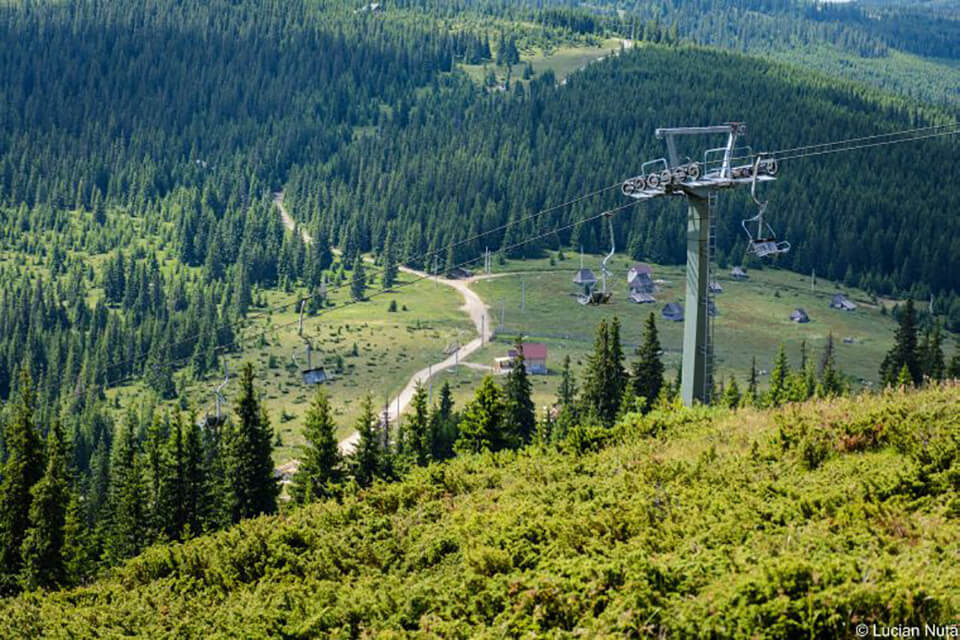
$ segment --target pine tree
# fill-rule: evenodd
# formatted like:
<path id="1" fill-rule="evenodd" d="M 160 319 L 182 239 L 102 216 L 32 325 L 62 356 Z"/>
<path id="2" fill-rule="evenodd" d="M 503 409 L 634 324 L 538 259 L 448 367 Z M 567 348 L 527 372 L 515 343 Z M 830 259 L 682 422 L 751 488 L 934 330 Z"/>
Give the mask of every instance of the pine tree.
<path id="1" fill-rule="evenodd" d="M 184 538 L 201 533 L 204 528 L 205 515 L 209 512 L 211 505 L 209 493 L 209 475 L 206 463 L 201 428 L 195 415 L 191 415 L 186 423 L 180 427 L 183 450 L 183 490 L 184 494 L 183 511 L 184 527 L 179 537 Z"/>
<path id="2" fill-rule="evenodd" d="M 557 403 L 565 407 L 573 405 L 575 401 L 577 392 L 575 379 L 571 369 L 571 360 L 568 353 L 564 358 L 561 374 L 561 381 L 557 391 Z"/>
<path id="3" fill-rule="evenodd" d="M 381 439 L 376 426 L 376 418 L 371 398 L 368 393 L 364 398 L 361 405 L 361 414 L 356 421 L 356 429 L 359 435 L 359 439 L 351 458 L 354 478 L 360 487 L 368 487 L 381 475 L 382 459 L 382 452 Z"/>
<path id="4" fill-rule="evenodd" d="M 2 480 L 0 484 L 0 595 L 12 593 L 17 589 L 17 579 L 23 565 L 21 551 L 25 533 L 30 525 L 31 490 L 40 479 L 44 466 L 40 440 L 34 425 L 35 406 L 33 385 L 28 371 L 25 367 L 20 374 L 18 396 L 4 433 L 4 442 L 7 458 L 3 466 Z"/>
<path id="5" fill-rule="evenodd" d="M 143 478 L 142 464 L 137 438 L 137 416 L 129 410 L 121 427 L 121 432 L 115 440 L 111 457 L 111 474 L 108 505 L 109 515 L 105 544 L 105 554 L 109 563 L 113 564 L 137 554 L 147 543 L 149 526 L 147 510 L 146 488 Z"/>
<path id="6" fill-rule="evenodd" d="M 913 381 L 907 364 L 905 362 L 900 370 L 896 380 L 895 385 L 898 388 L 908 388 L 913 386 Z"/>
<path id="7" fill-rule="evenodd" d="M 621 324 L 618 317 L 615 316 L 610 325 L 610 350 L 609 357 L 612 376 L 611 386 L 616 398 L 620 397 L 628 383 L 628 375 L 624 365 L 625 359 L 621 341 Z"/>
<path id="8" fill-rule="evenodd" d="M 295 500 L 300 503 L 310 502 L 331 497 L 335 492 L 334 486 L 342 482 L 342 460 L 336 436 L 336 426 L 328 396 L 324 390 L 318 389 L 305 416 L 304 434 L 309 444 L 301 449 L 300 465 L 293 479 L 291 493 Z"/>
<path id="9" fill-rule="evenodd" d="M 459 453 L 474 453 L 487 450 L 494 451 L 502 449 L 506 444 L 503 432 L 504 408 L 501 391 L 490 376 L 486 376 L 475 392 L 474 399 L 465 406 L 460 424 L 460 433 L 455 448 Z"/>
<path id="10" fill-rule="evenodd" d="M 929 333 L 925 340 L 926 343 L 922 363 L 923 374 L 932 380 L 937 381 L 943 380 L 946 373 L 945 361 L 942 346 L 943 339 L 941 327 L 939 321 L 934 322 L 933 331 Z"/>
<path id="11" fill-rule="evenodd" d="M 458 429 L 453 409 L 452 393 L 448 380 L 441 386 L 439 403 L 431 410 L 430 419 L 430 435 L 432 443 L 431 455 L 434 460 L 441 460 L 454 456 L 454 445 L 459 436 Z"/>
<path id="12" fill-rule="evenodd" d="M 55 588 L 65 583 L 65 572 L 63 550 L 65 518 L 70 495 L 65 446 L 59 422 L 48 433 L 46 449 L 47 463 L 44 475 L 31 489 L 32 499 L 29 514 L 29 528 L 25 534 L 21 550 L 23 565 L 21 581 L 24 588 L 30 590 L 38 588 Z"/>
<path id="13" fill-rule="evenodd" d="M 149 526 L 153 537 L 157 537 L 162 533 L 168 533 L 166 529 L 170 514 L 165 512 L 165 501 L 161 494 L 161 486 L 164 482 L 167 465 L 164 459 L 164 447 L 165 441 L 163 424 L 160 415 L 156 415 L 147 430 L 146 440 L 143 444 L 143 461 L 145 469 L 148 494 L 147 507 Z"/>
<path id="14" fill-rule="evenodd" d="M 239 396 L 235 409 L 237 423 L 230 429 L 227 444 L 227 472 L 228 482 L 233 490 L 233 522 L 243 519 L 276 512 L 279 485 L 274 476 L 272 453 L 273 432 L 268 417 L 257 396 L 254 386 L 253 364 L 246 363 L 241 371 Z"/>
<path id="15" fill-rule="evenodd" d="M 907 367 L 913 384 L 919 384 L 922 380 L 922 370 L 918 354 L 916 318 L 913 300 L 908 298 L 901 314 L 899 326 L 895 334 L 894 345 L 886 355 L 881 365 L 880 372 L 881 379 L 885 385 L 895 384 L 904 365 Z"/>
<path id="16" fill-rule="evenodd" d="M 742 398 L 735 376 L 731 376 L 729 382 L 726 387 L 723 394 L 722 399 L 724 406 L 731 408 L 736 408 L 740 406 Z"/>
<path id="17" fill-rule="evenodd" d="M 537 446 L 542 450 L 552 441 L 555 423 L 553 409 L 547 406 L 542 418 L 537 422 L 536 440 Z"/>
<path id="18" fill-rule="evenodd" d="M 634 363 L 630 382 L 636 397 L 643 398 L 643 412 L 649 411 L 653 403 L 659 395 L 663 384 L 664 368 L 661 358 L 661 347 L 658 337 L 654 314 L 650 313 L 645 324 L 643 340 L 637 350 L 638 360 Z"/>
<path id="19" fill-rule="evenodd" d="M 608 328 L 606 320 L 602 319 L 598 327 L 594 344 L 594 351 L 589 357 L 584 379 L 581 401 L 587 414 L 593 415 L 602 423 L 608 426 L 613 424 L 619 409 L 622 397 L 624 382 L 624 374 L 622 366 L 622 350 L 619 345 L 619 324 L 616 319 Z"/>
<path id="20" fill-rule="evenodd" d="M 177 412 L 169 421 L 169 434 L 160 448 L 160 476 L 157 485 L 156 512 L 157 526 L 168 539 L 180 540 L 188 525 L 187 514 L 188 506 L 186 444 L 184 438 L 184 428 L 181 414 Z"/>
<path id="21" fill-rule="evenodd" d="M 234 495 L 228 470 L 230 462 L 230 424 L 225 422 L 209 424 L 202 432 L 202 446 L 203 476 L 202 495 L 204 499 L 200 511 L 204 530 L 215 530 L 228 526 L 232 522 Z"/>
<path id="22" fill-rule="evenodd" d="M 646 408 L 638 406 L 638 402 L 639 398 L 634 391 L 634 387 L 630 384 L 627 384 L 624 388 L 620 401 L 617 416 L 618 420 L 630 412 L 644 411 Z"/>
<path id="23" fill-rule="evenodd" d="M 834 340 L 831 332 L 829 333 L 821 361 L 819 375 L 820 379 L 819 388 L 824 396 L 830 397 L 844 394 L 844 384 L 841 375 L 836 367 L 835 360 L 835 353 Z"/>
<path id="24" fill-rule="evenodd" d="M 398 269 L 396 253 L 394 245 L 393 228 L 391 227 L 387 234 L 383 251 L 383 268 L 382 283 L 383 289 L 391 289 L 396 281 Z"/>
<path id="25" fill-rule="evenodd" d="M 523 446 L 531 442 L 536 428 L 536 416 L 535 407 L 531 396 L 532 388 L 526 368 L 522 342 L 518 340 L 514 346 L 516 353 L 512 367 L 507 376 L 504 386 L 504 427 L 507 439 L 513 446 Z"/>
<path id="26" fill-rule="evenodd" d="M 365 298 L 366 284 L 366 278 L 362 258 L 358 255 L 355 260 L 353 266 L 351 280 L 351 296 L 353 300 L 362 300 Z"/>
<path id="27" fill-rule="evenodd" d="M 947 373 L 948 377 L 955 379 L 960 378 L 960 341 L 957 341 L 955 349 L 955 353 L 951 360 Z"/>
<path id="28" fill-rule="evenodd" d="M 411 404 L 413 409 L 412 413 L 407 424 L 406 435 L 407 439 L 406 446 L 414 464 L 424 467 L 431 459 L 434 446 L 431 430 L 430 417 L 427 402 L 427 392 L 418 379 L 416 384 Z"/>
<path id="29" fill-rule="evenodd" d="M 71 491 L 64 518 L 62 556 L 64 575 L 63 586 L 76 586 L 84 582 L 93 572 L 95 564 L 94 553 L 91 537 L 90 525 L 77 491 Z"/>
<path id="30" fill-rule="evenodd" d="M 768 392 L 769 402 L 770 406 L 776 407 L 781 405 L 786 402 L 789 396 L 789 391 L 787 383 L 790 372 L 787 357 L 782 343 L 779 347 L 778 352 L 771 375 L 770 382 L 770 388 Z"/>
<path id="31" fill-rule="evenodd" d="M 758 397 L 758 371 L 756 365 L 756 357 L 754 356 L 751 362 L 751 367 L 748 379 L 748 387 L 746 397 L 747 401 L 752 405 L 756 405 Z"/>

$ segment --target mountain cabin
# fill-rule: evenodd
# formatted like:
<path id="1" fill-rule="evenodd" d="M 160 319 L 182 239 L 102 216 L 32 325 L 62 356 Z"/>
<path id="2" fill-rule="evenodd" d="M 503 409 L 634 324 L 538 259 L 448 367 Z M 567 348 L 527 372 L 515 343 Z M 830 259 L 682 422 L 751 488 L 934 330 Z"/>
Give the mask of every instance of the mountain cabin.
<path id="1" fill-rule="evenodd" d="M 847 311 L 854 311 L 857 307 L 855 303 L 850 300 L 843 294 L 835 294 L 831 300 L 830 307 L 835 309 Z"/>
<path id="2" fill-rule="evenodd" d="M 527 370 L 530 374 L 545 375 L 548 373 L 546 362 L 547 358 L 547 346 L 543 343 L 523 343 L 521 347 L 524 358 L 524 363 Z M 509 349 L 505 357 L 499 357 L 495 359 L 495 370 L 499 373 L 510 371 L 513 367 L 518 355 L 517 349 Z"/>

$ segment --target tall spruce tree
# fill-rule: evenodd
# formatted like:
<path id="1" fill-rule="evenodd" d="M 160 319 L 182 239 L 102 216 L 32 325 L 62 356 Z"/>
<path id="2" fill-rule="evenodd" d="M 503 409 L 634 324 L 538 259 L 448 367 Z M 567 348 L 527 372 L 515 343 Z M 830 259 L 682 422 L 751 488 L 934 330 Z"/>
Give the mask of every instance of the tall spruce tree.
<path id="1" fill-rule="evenodd" d="M 844 394 L 844 385 L 842 376 L 836 367 L 834 339 L 831 331 L 828 336 L 821 360 L 819 375 L 820 380 L 819 385 L 819 395 L 830 397 Z"/>
<path id="2" fill-rule="evenodd" d="M 33 497 L 31 490 L 40 479 L 44 466 L 40 439 L 34 424 L 35 405 L 33 384 L 29 373 L 25 367 L 20 373 L 18 395 L 4 432 L 4 442 L 7 458 L 3 466 L 0 488 L 0 595 L 12 593 L 18 589 L 18 577 L 23 566 L 21 550 L 25 534 L 30 524 L 30 509 Z"/>
<path id="3" fill-rule="evenodd" d="M 735 377 L 731 376 L 723 395 L 723 402 L 726 407 L 731 408 L 736 408 L 740 406 L 742 400 L 740 391 Z"/>
<path id="4" fill-rule="evenodd" d="M 274 514 L 277 509 L 277 498 L 280 487 L 275 477 L 272 456 L 273 431 L 267 415 L 258 398 L 254 385 L 254 372 L 252 363 L 246 363 L 241 371 L 239 396 L 235 407 L 236 423 L 229 431 L 228 441 L 227 470 L 228 483 L 233 490 L 233 522 L 263 514 Z"/>
<path id="5" fill-rule="evenodd" d="M 366 295 L 366 277 L 362 258 L 358 255 L 353 264 L 350 288 L 352 300 L 363 300 Z"/>
<path id="6" fill-rule="evenodd" d="M 918 353 L 916 313 L 913 300 L 908 298 L 904 306 L 894 340 L 894 345 L 886 355 L 880 367 L 880 378 L 885 385 L 891 385 L 896 384 L 902 368 L 906 366 L 913 384 L 919 384 L 922 380 L 922 369 Z"/>
<path id="7" fill-rule="evenodd" d="M 642 343 L 637 350 L 638 360 L 633 364 L 630 382 L 634 395 L 639 398 L 643 398 L 643 412 L 649 411 L 653 403 L 658 397 L 663 386 L 664 368 L 661 358 L 662 352 L 655 321 L 655 315 L 651 311 L 645 324 Z"/>
<path id="8" fill-rule="evenodd" d="M 167 502 L 162 494 L 162 490 L 168 465 L 164 455 L 165 435 L 165 426 L 160 414 L 155 414 L 154 419 L 148 427 L 146 437 L 142 447 L 143 451 L 143 461 L 148 492 L 147 508 L 152 537 L 168 534 L 167 525 L 171 517 L 165 508 Z"/>
<path id="9" fill-rule="evenodd" d="M 21 550 L 23 565 L 21 580 L 24 589 L 55 588 L 65 583 L 65 572 L 63 552 L 64 530 L 67 508 L 70 497 L 69 480 L 64 439 L 59 422 L 55 422 L 48 435 L 46 448 L 47 462 L 44 476 L 31 488 L 32 500 L 29 513 L 29 528 L 25 534 Z"/>
<path id="10" fill-rule="evenodd" d="M 522 342 L 518 340 L 514 346 L 516 353 L 512 367 L 507 376 L 504 386 L 504 424 L 507 440 L 514 446 L 523 446 L 531 442 L 536 428 L 536 416 L 535 407 L 531 396 L 532 388 L 529 376 L 526 368 Z"/>
<path id="11" fill-rule="evenodd" d="M 455 450 L 462 453 L 472 453 L 489 450 L 496 451 L 504 448 L 506 443 L 503 431 L 504 407 L 501 391 L 491 376 L 486 376 L 475 392 L 474 397 L 465 407 L 459 427 L 460 431 Z"/>
<path id="12" fill-rule="evenodd" d="M 383 289 L 388 289 L 392 288 L 396 281 L 398 270 L 396 251 L 394 240 L 393 227 L 391 226 L 387 234 L 383 250 L 383 268 L 382 283 Z"/>
<path id="13" fill-rule="evenodd" d="M 776 407 L 781 405 L 788 400 L 789 396 L 788 380 L 790 373 L 789 365 L 785 350 L 782 344 L 780 344 L 771 374 L 768 398 L 770 406 Z"/>
<path id="14" fill-rule="evenodd" d="M 361 413 L 356 422 L 356 429 L 359 435 L 358 441 L 351 457 L 351 463 L 354 479 L 360 487 L 367 487 L 373 484 L 374 480 L 382 474 L 382 451 L 381 436 L 376 424 L 376 417 L 373 407 L 372 399 L 369 394 L 364 397 L 361 406 Z"/>
<path id="15" fill-rule="evenodd" d="M 146 487 L 143 476 L 142 462 L 137 435 L 138 419 L 133 410 L 127 412 L 122 424 L 120 433 L 114 441 L 110 467 L 111 471 L 109 494 L 109 514 L 105 544 L 105 555 L 109 563 L 114 564 L 139 553 L 148 543 L 149 521 Z"/>
<path id="16" fill-rule="evenodd" d="M 584 378 L 581 400 L 585 412 L 595 417 L 602 423 L 608 426 L 613 424 L 618 412 L 622 397 L 624 380 L 624 373 L 622 365 L 622 350 L 619 345 L 619 322 L 615 319 L 611 325 L 607 324 L 606 319 L 602 319 L 598 326 L 595 338 L 593 353 L 589 356 Z"/>
<path id="17" fill-rule="evenodd" d="M 413 410 L 407 424 L 406 434 L 407 438 L 406 447 L 413 463 L 419 466 L 425 466 L 431 459 L 434 446 L 431 428 L 427 392 L 418 379 L 415 387 L 414 394 L 411 402 Z"/>
<path id="18" fill-rule="evenodd" d="M 574 376 L 571 369 L 571 360 L 569 354 L 565 354 L 561 374 L 561 381 L 557 390 L 557 403 L 564 407 L 573 405 L 575 401 L 577 392 L 576 383 Z"/>
<path id="19" fill-rule="evenodd" d="M 77 491 L 71 491 L 64 519 L 62 556 L 64 572 L 64 586 L 75 586 L 82 583 L 93 574 L 95 565 L 94 548 L 90 523 L 79 495 Z"/>
<path id="20" fill-rule="evenodd" d="M 749 404 L 756 405 L 758 398 L 758 371 L 756 365 L 756 357 L 754 356 L 751 361 L 751 367 L 748 379 L 748 386 L 745 398 Z"/>
<path id="21" fill-rule="evenodd" d="M 318 389 L 305 416 L 304 434 L 308 444 L 301 449 L 300 466 L 294 476 L 290 492 L 297 502 L 304 503 L 327 498 L 335 494 L 335 486 L 342 482 L 342 460 L 336 436 L 336 426 L 328 396 L 323 389 Z"/>
<path id="22" fill-rule="evenodd" d="M 951 360 L 946 374 L 951 378 L 956 379 L 960 378 L 960 340 L 958 340 L 955 347 L 955 352 Z"/>
<path id="23" fill-rule="evenodd" d="M 201 429 L 196 416 L 192 414 L 185 424 L 181 425 L 183 453 L 183 474 L 184 492 L 183 515 L 184 527 L 180 535 L 182 539 L 203 532 L 205 517 L 211 506 L 208 468 L 205 463 L 205 454 Z"/>
<path id="24" fill-rule="evenodd" d="M 459 436 L 458 425 L 454 414 L 452 392 L 448 381 L 445 381 L 440 390 L 440 400 L 431 411 L 430 418 L 431 455 L 434 460 L 442 460 L 454 456 L 454 445 Z"/>
<path id="25" fill-rule="evenodd" d="M 180 540 L 188 524 L 187 467 L 183 420 L 180 413 L 176 412 L 172 418 L 166 417 L 169 433 L 160 448 L 160 476 L 158 484 L 157 513 L 159 527 L 167 539 Z"/>
<path id="26" fill-rule="evenodd" d="M 613 377 L 612 382 L 613 388 L 616 392 L 619 399 L 628 383 L 628 375 L 624 365 L 625 359 L 621 339 L 621 323 L 618 317 L 615 315 L 610 325 L 610 352 L 609 357 L 611 370 Z"/>
<path id="27" fill-rule="evenodd" d="M 945 360 L 943 350 L 943 338 L 941 326 L 939 321 L 935 321 L 932 331 L 929 332 L 929 336 L 925 340 L 925 349 L 923 350 L 922 369 L 924 375 L 934 381 L 940 381 L 945 377 L 946 371 Z"/>

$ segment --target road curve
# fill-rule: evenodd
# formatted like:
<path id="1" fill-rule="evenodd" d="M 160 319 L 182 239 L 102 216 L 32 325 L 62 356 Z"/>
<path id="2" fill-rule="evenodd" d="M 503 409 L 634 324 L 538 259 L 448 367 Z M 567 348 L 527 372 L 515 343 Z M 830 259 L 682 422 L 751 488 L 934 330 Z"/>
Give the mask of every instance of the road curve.
<path id="1" fill-rule="evenodd" d="M 481 299 L 469 286 L 472 282 L 494 276 L 483 275 L 461 280 L 430 276 L 423 272 L 401 266 L 400 271 L 417 277 L 434 279 L 441 284 L 451 287 L 458 291 L 464 299 L 464 303 L 459 309 L 467 313 L 474 325 L 477 333 L 476 337 L 443 360 L 416 372 L 401 391 L 398 396 L 390 400 L 387 411 L 390 422 L 395 422 L 412 400 L 417 382 L 427 385 L 431 376 L 438 372 L 452 367 L 472 354 L 483 346 L 492 337 L 492 320 L 485 305 Z M 283 192 L 276 192 L 273 198 L 285 227 L 292 231 L 297 230 L 297 223 L 285 208 L 283 201 Z M 359 432 L 354 432 L 339 443 L 340 451 L 345 454 L 352 452 L 359 440 Z M 311 243 L 313 240 L 306 230 L 300 229 L 304 242 Z"/>
<path id="2" fill-rule="evenodd" d="M 469 287 L 470 283 L 484 277 L 480 276 L 472 278 L 459 280 L 444 278 L 434 278 L 440 283 L 455 289 L 462 295 L 464 302 L 460 309 L 469 315 L 477 331 L 476 337 L 443 360 L 419 371 L 413 375 L 397 397 L 393 398 L 387 408 L 387 414 L 391 422 L 395 422 L 399 416 L 412 400 L 418 382 L 426 386 L 429 382 L 430 377 L 440 371 L 453 367 L 482 347 L 492 337 L 492 320 L 481 298 Z M 345 454 L 352 452 L 359 440 L 359 434 L 355 432 L 339 443 L 341 452 Z M 399 267 L 403 272 L 423 278 L 433 277 L 423 272 L 405 267 Z"/>

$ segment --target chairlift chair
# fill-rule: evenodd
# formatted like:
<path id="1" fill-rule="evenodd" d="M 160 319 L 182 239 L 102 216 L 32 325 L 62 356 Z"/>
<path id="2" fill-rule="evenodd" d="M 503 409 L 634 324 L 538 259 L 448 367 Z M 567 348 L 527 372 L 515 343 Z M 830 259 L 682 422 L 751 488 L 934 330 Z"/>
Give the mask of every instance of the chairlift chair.
<path id="1" fill-rule="evenodd" d="M 791 247 L 790 242 L 778 240 L 772 227 L 765 221 L 764 216 L 768 202 L 759 200 L 756 195 L 757 177 L 760 171 L 761 165 L 766 166 L 775 161 L 764 159 L 758 155 L 753 168 L 751 191 L 752 199 L 759 209 L 757 215 L 747 219 L 742 220 L 741 224 L 748 237 L 747 252 L 755 255 L 760 258 L 772 255 L 776 255 L 788 252 Z M 755 222 L 757 231 L 751 232 L 750 228 Z"/>
<path id="2" fill-rule="evenodd" d="M 585 300 L 581 298 L 581 304 L 589 304 L 596 305 L 609 303 L 611 299 L 612 294 L 607 291 L 607 276 L 611 274 L 607 268 L 607 263 L 615 255 L 615 241 L 612 220 L 612 214 L 605 214 L 608 220 L 611 245 L 611 250 L 603 259 L 601 263 L 601 291 L 592 290 Z"/>
<path id="3" fill-rule="evenodd" d="M 313 368 L 311 362 L 312 346 L 308 338 L 303 338 L 303 322 L 304 308 L 307 298 L 301 300 L 299 312 L 298 334 L 304 342 L 306 355 L 306 368 L 301 370 L 302 379 L 305 384 L 314 385 L 327 381 L 328 378 L 323 367 Z M 299 368 L 300 366 L 296 358 L 296 352 L 295 350 L 292 357 L 295 365 Z"/>
<path id="4" fill-rule="evenodd" d="M 224 358 L 224 379 L 216 388 L 214 392 L 214 398 L 215 414 L 211 415 L 208 407 L 205 411 L 205 415 L 202 424 L 205 428 L 216 429 L 225 422 L 226 418 L 222 412 L 222 408 L 224 401 L 223 390 L 229 382 L 229 372 L 227 360 Z"/>
<path id="5" fill-rule="evenodd" d="M 328 377 L 324 367 L 312 367 L 312 345 L 308 339 L 304 339 L 306 360 L 306 367 L 301 369 L 301 375 L 304 383 L 310 385 L 316 385 L 327 381 Z M 293 360 L 295 365 L 300 369 L 300 364 L 297 360 L 296 355 L 296 351 L 293 352 Z"/>

